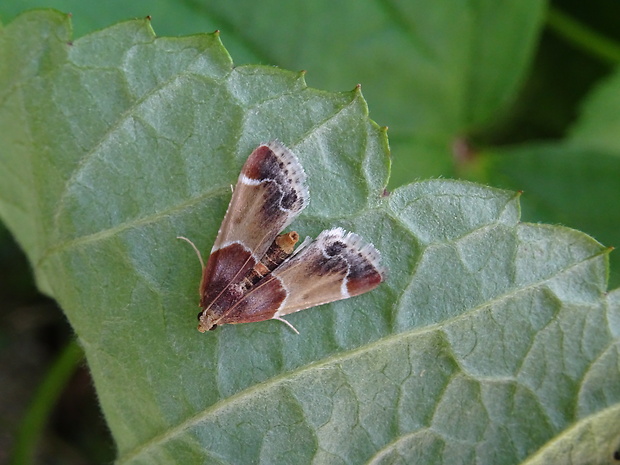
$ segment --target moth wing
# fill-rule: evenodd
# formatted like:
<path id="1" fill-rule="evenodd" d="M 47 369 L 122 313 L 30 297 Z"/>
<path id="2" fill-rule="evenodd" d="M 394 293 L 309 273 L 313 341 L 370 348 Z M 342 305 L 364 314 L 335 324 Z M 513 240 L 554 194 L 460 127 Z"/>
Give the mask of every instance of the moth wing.
<path id="1" fill-rule="evenodd" d="M 213 247 L 213 252 L 232 242 L 241 242 L 256 254 L 262 256 L 278 233 L 289 225 L 308 203 L 309 194 L 305 184 L 306 176 L 302 166 L 295 155 L 279 141 L 274 140 L 255 149 L 244 164 L 235 187 L 232 198 Z"/>
<path id="2" fill-rule="evenodd" d="M 354 233 L 346 233 L 341 227 L 321 232 L 316 240 L 294 255 L 273 271 L 244 296 L 235 307 L 232 312 L 246 315 L 254 309 L 261 314 L 261 319 L 276 318 L 308 308 L 358 295 L 376 288 L 385 278 L 385 271 L 380 262 L 380 255 L 373 245 L 365 242 L 360 236 Z M 272 316 L 266 316 L 266 308 L 271 308 Z"/>
<path id="3" fill-rule="evenodd" d="M 248 158 L 241 171 L 230 202 L 203 274 L 200 290 L 202 307 L 207 307 L 220 297 L 227 301 L 218 306 L 224 308 L 237 298 L 232 288 L 232 295 L 227 298 L 223 295 L 227 287 L 239 280 L 256 264 L 265 253 L 279 232 L 289 225 L 308 203 L 309 196 L 306 184 L 306 175 L 296 156 L 279 141 L 274 140 L 255 149 Z"/>

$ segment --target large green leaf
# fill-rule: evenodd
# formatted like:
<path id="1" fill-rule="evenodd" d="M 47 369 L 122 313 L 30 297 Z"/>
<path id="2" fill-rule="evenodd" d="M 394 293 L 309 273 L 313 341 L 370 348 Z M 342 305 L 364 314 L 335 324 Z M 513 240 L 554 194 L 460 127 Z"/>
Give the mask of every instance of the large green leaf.
<path id="1" fill-rule="evenodd" d="M 607 249 L 583 233 L 565 228 L 519 223 L 518 195 L 464 182 L 438 180 L 416 183 L 384 196 L 389 168 L 385 133 L 368 119 L 366 104 L 359 90 L 336 94 L 307 88 L 302 75 L 262 66 L 235 66 L 215 35 L 156 39 L 147 20 L 124 22 L 71 43 L 68 17 L 47 11 L 23 14 L 0 32 L 0 215 L 28 253 L 40 287 L 60 301 L 84 348 L 104 412 L 124 464 L 183 463 L 517 463 L 527 458 L 542 462 L 552 448 L 590 451 L 588 462 L 604 462 L 618 443 L 620 292 L 606 293 Z M 294 226 L 302 234 L 315 235 L 323 228 L 338 225 L 359 232 L 379 248 L 390 271 L 386 284 L 364 296 L 292 315 L 299 337 L 278 321 L 224 327 L 203 335 L 194 330 L 200 269 L 191 249 L 174 238 L 180 234 L 193 238 L 201 250 L 209 250 L 230 197 L 230 186 L 252 147 L 275 136 L 297 152 L 309 175 L 311 203 Z"/>

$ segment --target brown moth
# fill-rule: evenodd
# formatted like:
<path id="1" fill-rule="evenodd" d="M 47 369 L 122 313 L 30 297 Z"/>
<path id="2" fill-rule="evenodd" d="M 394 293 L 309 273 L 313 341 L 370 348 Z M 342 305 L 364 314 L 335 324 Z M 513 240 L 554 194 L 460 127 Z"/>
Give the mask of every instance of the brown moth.
<path id="1" fill-rule="evenodd" d="M 311 307 L 358 295 L 376 288 L 385 279 L 385 272 L 380 263 L 380 255 L 373 245 L 365 242 L 356 234 L 338 228 L 322 231 L 314 242 L 308 239 L 294 252 L 294 248 L 299 238 L 297 232 L 278 234 L 290 224 L 308 204 L 309 198 L 305 173 L 296 156 L 278 140 L 261 145 L 252 152 L 242 169 L 206 266 L 195 247 L 203 268 L 199 291 L 202 310 L 198 316 L 198 330 L 202 332 L 215 329 L 218 325 L 254 322 L 272 319 L 282 320 L 297 332 L 282 316 Z"/>

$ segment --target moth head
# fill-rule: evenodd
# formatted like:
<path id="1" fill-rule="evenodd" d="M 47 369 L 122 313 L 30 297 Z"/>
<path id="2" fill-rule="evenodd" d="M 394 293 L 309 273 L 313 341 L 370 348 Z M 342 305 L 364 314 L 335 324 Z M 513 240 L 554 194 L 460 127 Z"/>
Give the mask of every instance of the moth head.
<path id="1" fill-rule="evenodd" d="M 198 314 L 198 318 L 199 324 L 197 330 L 203 333 L 207 331 L 214 330 L 218 327 L 216 323 L 217 319 L 211 312 L 203 311 Z"/>

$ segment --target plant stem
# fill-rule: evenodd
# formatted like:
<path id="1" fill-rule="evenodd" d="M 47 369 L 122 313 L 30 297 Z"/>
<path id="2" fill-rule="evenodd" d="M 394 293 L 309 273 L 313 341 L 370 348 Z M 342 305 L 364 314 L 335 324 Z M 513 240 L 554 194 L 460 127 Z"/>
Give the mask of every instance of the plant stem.
<path id="1" fill-rule="evenodd" d="M 38 387 L 18 428 L 15 439 L 14 448 L 9 462 L 13 465 L 24 465 L 33 463 L 33 456 L 41 433 L 57 400 L 66 384 L 83 357 L 83 353 L 76 341 L 71 341 L 62 351 L 50 367 L 45 377 Z"/>
<path id="2" fill-rule="evenodd" d="M 620 46 L 617 42 L 613 41 L 582 24 L 557 8 L 549 7 L 547 18 L 547 23 L 549 28 L 575 46 L 589 53 L 607 63 L 617 65 L 620 61 Z"/>

